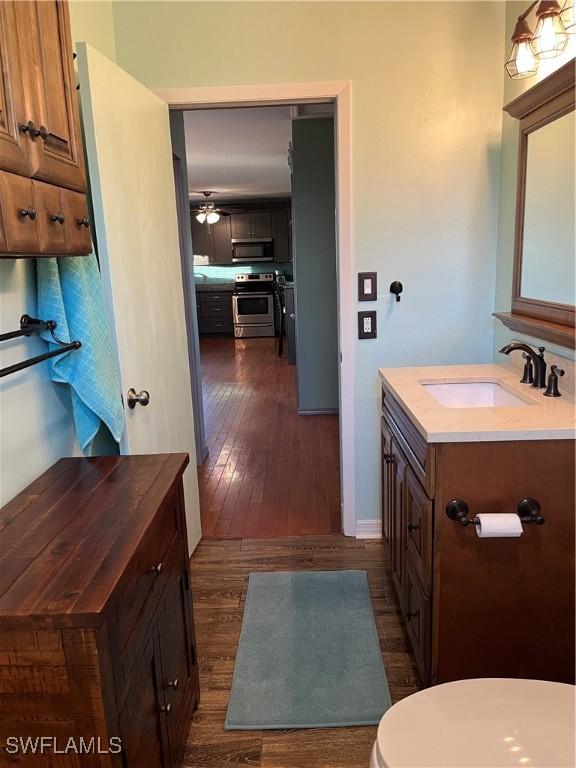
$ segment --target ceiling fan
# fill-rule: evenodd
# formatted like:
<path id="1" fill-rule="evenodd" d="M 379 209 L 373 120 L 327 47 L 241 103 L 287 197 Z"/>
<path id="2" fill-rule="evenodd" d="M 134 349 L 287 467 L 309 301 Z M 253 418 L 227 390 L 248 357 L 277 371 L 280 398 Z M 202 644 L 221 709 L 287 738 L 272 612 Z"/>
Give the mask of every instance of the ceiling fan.
<path id="1" fill-rule="evenodd" d="M 230 212 L 221 208 L 217 208 L 213 202 L 209 202 L 209 199 L 212 194 L 212 191 L 202 191 L 201 194 L 203 194 L 205 198 L 204 202 L 202 202 L 197 210 L 196 218 L 199 223 L 215 224 L 219 220 L 221 216 L 229 216 Z"/>

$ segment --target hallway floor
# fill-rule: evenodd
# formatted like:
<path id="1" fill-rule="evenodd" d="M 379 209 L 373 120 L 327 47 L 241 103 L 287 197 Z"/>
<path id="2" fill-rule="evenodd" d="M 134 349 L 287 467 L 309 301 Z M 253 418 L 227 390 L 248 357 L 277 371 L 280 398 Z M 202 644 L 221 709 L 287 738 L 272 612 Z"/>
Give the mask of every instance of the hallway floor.
<path id="1" fill-rule="evenodd" d="M 203 538 L 248 538 L 340 533 L 341 529 L 338 416 L 299 416 L 297 412 L 296 368 L 277 356 L 275 339 L 267 338 L 243 339 L 202 337 L 200 345 L 206 434 L 209 456 L 199 471 L 200 502 Z"/>
<path id="2" fill-rule="evenodd" d="M 271 571 L 361 569 L 367 572 L 381 650 L 393 703 L 417 691 L 419 686 L 415 663 L 402 621 L 382 543 L 333 535 L 269 540 L 202 540 L 191 559 L 191 575 L 201 688 L 200 705 L 194 716 L 186 747 L 182 768 L 233 768 L 242 766 L 256 768 L 367 768 L 376 730 L 376 726 L 364 727 L 253 731 L 224 731 L 224 726 L 250 571 Z"/>

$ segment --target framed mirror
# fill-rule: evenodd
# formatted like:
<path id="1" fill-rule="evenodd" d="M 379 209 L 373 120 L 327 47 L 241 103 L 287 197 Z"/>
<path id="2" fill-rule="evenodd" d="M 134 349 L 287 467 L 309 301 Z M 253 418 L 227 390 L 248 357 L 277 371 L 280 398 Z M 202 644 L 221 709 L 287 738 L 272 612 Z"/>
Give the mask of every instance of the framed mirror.
<path id="1" fill-rule="evenodd" d="M 511 329 L 543 338 L 565 346 L 575 347 L 576 300 L 575 237 L 574 217 L 575 213 L 575 64 L 572 60 L 506 106 L 505 110 L 520 121 L 513 282 L 511 313 L 496 315 Z"/>

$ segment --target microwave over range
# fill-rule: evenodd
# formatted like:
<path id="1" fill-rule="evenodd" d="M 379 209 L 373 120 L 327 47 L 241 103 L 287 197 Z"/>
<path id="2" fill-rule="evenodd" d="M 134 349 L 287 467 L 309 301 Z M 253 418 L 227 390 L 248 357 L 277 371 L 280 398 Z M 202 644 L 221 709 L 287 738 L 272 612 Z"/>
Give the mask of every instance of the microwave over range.
<path id="1" fill-rule="evenodd" d="M 232 239 L 232 260 L 234 263 L 267 262 L 273 261 L 274 255 L 273 238 L 242 238 L 240 239 Z"/>

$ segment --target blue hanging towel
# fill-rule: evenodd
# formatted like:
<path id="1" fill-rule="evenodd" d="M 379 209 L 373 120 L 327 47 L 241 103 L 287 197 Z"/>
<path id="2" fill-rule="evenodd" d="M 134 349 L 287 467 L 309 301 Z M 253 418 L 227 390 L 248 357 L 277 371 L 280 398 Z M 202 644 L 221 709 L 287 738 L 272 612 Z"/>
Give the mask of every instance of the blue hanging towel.
<path id="1" fill-rule="evenodd" d="M 55 336 L 66 343 L 76 340 L 81 341 L 82 347 L 49 360 L 52 381 L 70 385 L 76 433 L 84 455 L 90 455 L 91 445 L 103 421 L 115 440 L 119 443 L 125 427 L 124 411 L 121 396 L 121 381 L 111 328 L 104 300 L 100 272 L 95 254 L 85 257 L 69 257 L 37 259 L 38 317 L 44 320 L 54 320 L 57 324 Z M 58 348 L 48 331 L 41 334 L 52 350 Z"/>

